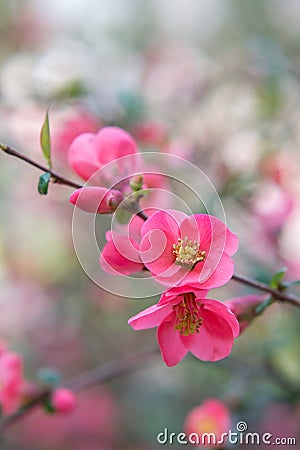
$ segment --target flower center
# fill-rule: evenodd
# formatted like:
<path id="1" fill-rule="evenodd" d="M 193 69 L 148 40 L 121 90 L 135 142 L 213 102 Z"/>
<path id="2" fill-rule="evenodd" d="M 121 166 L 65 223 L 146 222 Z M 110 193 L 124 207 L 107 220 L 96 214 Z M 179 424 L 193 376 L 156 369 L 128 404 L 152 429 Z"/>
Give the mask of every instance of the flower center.
<path id="1" fill-rule="evenodd" d="M 182 295 L 182 301 L 174 307 L 176 315 L 175 329 L 179 331 L 181 335 L 187 336 L 191 335 L 195 333 L 199 333 L 199 329 L 204 321 L 200 316 L 199 306 L 195 300 L 195 295 L 192 293 L 187 293 Z"/>
<path id="2" fill-rule="evenodd" d="M 175 262 L 183 267 L 190 267 L 201 261 L 205 259 L 206 251 L 201 251 L 200 246 L 196 241 L 190 241 L 186 235 L 184 239 L 178 238 L 177 243 L 173 244 L 173 253 L 176 257 Z"/>

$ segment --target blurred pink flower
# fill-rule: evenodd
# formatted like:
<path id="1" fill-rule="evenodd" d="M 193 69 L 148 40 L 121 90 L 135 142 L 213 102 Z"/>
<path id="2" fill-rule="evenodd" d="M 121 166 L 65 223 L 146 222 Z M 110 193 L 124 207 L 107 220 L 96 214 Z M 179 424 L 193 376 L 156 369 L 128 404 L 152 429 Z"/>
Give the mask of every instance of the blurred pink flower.
<path id="1" fill-rule="evenodd" d="M 97 131 L 101 125 L 100 121 L 95 117 L 88 111 L 82 108 L 77 108 L 76 111 L 72 110 L 73 115 L 60 120 L 54 128 L 51 133 L 52 151 L 56 157 L 66 163 L 67 158 L 67 154 L 69 147 L 74 139 L 78 136 L 83 133 L 92 133 Z"/>
<path id="2" fill-rule="evenodd" d="M 231 419 L 230 412 L 224 402 L 216 398 L 209 398 L 203 402 L 200 406 L 196 407 L 189 412 L 186 418 L 184 426 L 185 433 L 188 435 L 195 433 L 199 438 L 199 443 L 203 446 L 207 446 L 212 447 L 213 445 L 209 443 L 206 434 L 212 433 L 215 437 L 215 443 L 222 439 L 222 434 L 228 432 L 231 425 Z"/>
<path id="3" fill-rule="evenodd" d="M 122 201 L 124 197 L 120 191 L 115 190 L 111 189 L 107 189 L 103 187 L 96 187 L 88 186 L 77 190 L 72 193 L 70 197 L 69 201 L 81 209 L 88 212 L 100 213 L 112 213 Z"/>
<path id="4" fill-rule="evenodd" d="M 226 225 L 215 217 L 205 214 L 197 214 L 189 216 L 179 211 L 169 210 L 156 212 L 145 222 L 141 230 L 142 237 L 140 249 L 142 261 L 157 281 L 167 286 L 188 284 L 207 289 L 218 287 L 226 283 L 232 276 L 234 267 L 231 257 L 236 251 L 238 246 L 238 239 L 236 235 L 230 232 Z"/>
<path id="5" fill-rule="evenodd" d="M 186 141 L 181 138 L 177 138 L 169 142 L 162 150 L 164 152 L 176 157 L 172 159 L 172 164 L 176 167 L 180 168 L 181 163 L 182 165 L 181 158 L 184 159 L 190 160 L 192 157 L 193 149 L 191 145 Z"/>
<path id="6" fill-rule="evenodd" d="M 250 295 L 233 298 L 229 300 L 224 303 L 234 314 L 237 318 L 239 322 L 240 326 L 240 334 L 248 327 L 254 318 L 258 315 L 255 311 L 256 307 L 265 301 L 271 295 L 266 294 L 264 295 Z"/>
<path id="7" fill-rule="evenodd" d="M 260 188 L 253 200 L 253 212 L 258 219 L 265 233 L 275 233 L 282 227 L 292 211 L 295 203 L 292 197 L 292 195 L 279 186 L 274 183 L 265 183 L 261 184 Z"/>
<path id="8" fill-rule="evenodd" d="M 157 337 L 163 358 L 167 366 L 173 366 L 179 363 L 189 351 L 198 358 L 205 361 L 217 361 L 229 355 L 235 338 L 239 333 L 239 324 L 233 313 L 222 303 L 216 300 L 205 298 L 207 291 L 196 290 L 188 286 L 184 286 L 171 289 L 165 292 L 158 303 L 150 307 L 129 319 L 128 323 L 135 330 L 149 329 L 158 326 Z"/>
<path id="9" fill-rule="evenodd" d="M 124 156 L 137 153 L 137 149 L 136 144 L 132 136 L 122 129 L 117 127 L 103 127 L 97 134 L 89 133 L 84 133 L 77 136 L 70 146 L 68 156 L 70 165 L 73 169 L 82 179 L 87 180 L 106 164 Z"/>
<path id="10" fill-rule="evenodd" d="M 0 402 L 2 410 L 4 414 L 10 414 L 16 410 L 20 405 L 22 397 L 22 389 L 24 385 L 23 372 L 23 366 L 21 357 L 17 354 L 6 350 L 4 346 L 0 350 Z"/>
<path id="11" fill-rule="evenodd" d="M 136 123 L 132 131 L 133 136 L 143 145 L 148 146 L 157 146 L 161 145 L 167 141 L 167 130 L 165 126 L 161 122 L 151 121 L 144 121 L 142 122 Z"/>

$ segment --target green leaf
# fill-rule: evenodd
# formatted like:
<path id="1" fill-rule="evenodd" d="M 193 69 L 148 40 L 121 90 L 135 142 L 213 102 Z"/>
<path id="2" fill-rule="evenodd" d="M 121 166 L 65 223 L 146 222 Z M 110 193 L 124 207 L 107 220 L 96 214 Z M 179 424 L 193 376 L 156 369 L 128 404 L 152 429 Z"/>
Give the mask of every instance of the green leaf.
<path id="1" fill-rule="evenodd" d="M 270 282 L 270 286 L 277 289 L 281 287 L 281 283 L 287 271 L 287 267 L 282 267 L 284 268 L 279 269 L 276 273 L 272 278 Z"/>
<path id="2" fill-rule="evenodd" d="M 51 143 L 50 138 L 49 119 L 48 110 L 47 110 L 44 122 L 41 131 L 40 136 L 40 140 L 41 146 L 44 156 L 47 161 L 49 167 L 51 170 L 52 165 L 51 164 Z"/>
<path id="3" fill-rule="evenodd" d="M 271 296 L 265 300 L 257 306 L 256 307 L 254 310 L 256 315 L 259 315 L 273 303 L 275 299 Z"/>
<path id="4" fill-rule="evenodd" d="M 61 377 L 57 370 L 52 368 L 43 367 L 38 370 L 37 375 L 38 378 L 42 383 L 47 385 L 53 387 L 57 386 L 61 381 Z"/>
<path id="5" fill-rule="evenodd" d="M 47 397 L 43 404 L 44 410 L 49 414 L 54 414 L 56 411 L 51 402 L 50 398 Z"/>
<path id="6" fill-rule="evenodd" d="M 42 195 L 47 195 L 48 191 L 49 183 L 51 178 L 51 174 L 48 172 L 46 172 L 39 177 L 38 188 L 38 192 Z"/>

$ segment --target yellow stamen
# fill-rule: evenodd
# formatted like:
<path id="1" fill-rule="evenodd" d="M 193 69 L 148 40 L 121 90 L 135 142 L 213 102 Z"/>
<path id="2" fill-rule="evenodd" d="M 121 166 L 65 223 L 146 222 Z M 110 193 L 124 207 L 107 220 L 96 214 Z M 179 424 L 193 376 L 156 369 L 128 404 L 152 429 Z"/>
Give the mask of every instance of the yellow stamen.
<path id="1" fill-rule="evenodd" d="M 205 259 L 206 252 L 200 249 L 200 244 L 197 243 L 197 241 L 190 241 L 186 235 L 184 239 L 178 238 L 177 243 L 173 244 L 173 253 L 176 257 L 175 262 L 180 265 L 184 267 L 191 267 L 197 263 Z"/>
<path id="2" fill-rule="evenodd" d="M 195 295 L 192 293 L 187 293 L 182 295 L 182 301 L 178 305 L 174 306 L 176 317 L 175 329 L 179 331 L 181 335 L 187 336 L 191 335 L 195 333 L 199 333 L 199 330 L 204 320 L 200 316 L 200 305 L 196 303 L 195 299 Z"/>

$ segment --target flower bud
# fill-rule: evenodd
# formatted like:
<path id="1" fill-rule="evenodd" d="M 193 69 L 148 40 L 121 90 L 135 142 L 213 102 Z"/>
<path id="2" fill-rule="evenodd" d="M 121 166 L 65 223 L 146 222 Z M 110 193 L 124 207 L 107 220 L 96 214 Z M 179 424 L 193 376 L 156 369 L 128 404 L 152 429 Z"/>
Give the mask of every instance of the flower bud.
<path id="1" fill-rule="evenodd" d="M 134 192 L 136 192 L 142 189 L 143 185 L 143 175 L 137 175 L 133 177 L 130 180 L 129 184 L 131 188 Z"/>
<path id="2" fill-rule="evenodd" d="M 251 295 L 239 297 L 234 298 L 225 302 L 225 304 L 234 314 L 238 320 L 240 325 L 240 334 L 247 328 L 255 317 L 260 314 L 255 309 L 260 305 L 271 295 L 267 294 L 264 295 Z"/>
<path id="3" fill-rule="evenodd" d="M 51 404 L 56 411 L 60 413 L 68 413 L 74 410 L 76 406 L 76 398 L 73 392 L 68 389 L 64 388 L 58 388 L 53 392 L 51 400 Z"/>
<path id="4" fill-rule="evenodd" d="M 73 192 L 70 197 L 69 201 L 76 206 L 81 209 L 88 212 L 99 213 L 110 213 L 114 212 L 117 207 L 122 201 L 124 197 L 120 191 L 114 190 L 110 190 L 103 187 L 83 187 Z"/>

